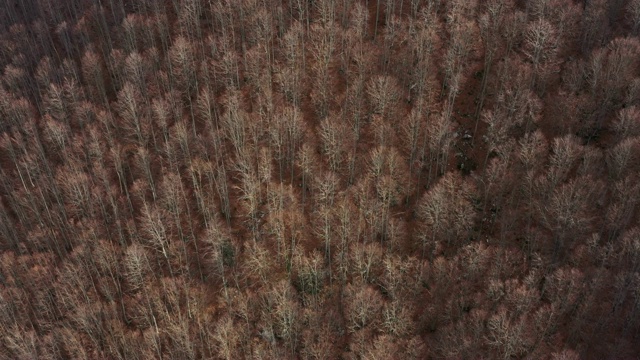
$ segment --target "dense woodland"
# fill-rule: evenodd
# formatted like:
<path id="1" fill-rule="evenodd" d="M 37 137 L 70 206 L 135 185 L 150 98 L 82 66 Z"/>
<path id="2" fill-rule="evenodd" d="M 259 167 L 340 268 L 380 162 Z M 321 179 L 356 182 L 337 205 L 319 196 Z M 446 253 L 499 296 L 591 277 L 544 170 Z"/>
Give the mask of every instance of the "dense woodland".
<path id="1" fill-rule="evenodd" d="M 4 0 L 0 10 L 0 359 L 21 359 L 631 359 L 640 356 L 640 0 L 281 0 Z"/>

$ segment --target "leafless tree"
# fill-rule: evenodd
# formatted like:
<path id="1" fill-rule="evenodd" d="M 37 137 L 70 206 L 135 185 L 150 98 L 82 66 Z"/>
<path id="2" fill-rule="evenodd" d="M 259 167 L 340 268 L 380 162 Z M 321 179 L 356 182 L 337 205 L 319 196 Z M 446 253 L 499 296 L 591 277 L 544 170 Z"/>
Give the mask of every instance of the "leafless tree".
<path id="1" fill-rule="evenodd" d="M 64 151 L 67 145 L 69 144 L 71 135 L 70 127 L 66 123 L 62 123 L 54 119 L 48 115 L 45 115 L 44 120 L 44 130 L 43 132 L 44 138 L 47 142 L 52 144 L 52 148 L 56 149 L 58 151 Z"/>
<path id="2" fill-rule="evenodd" d="M 178 23 L 179 23 L 181 32 L 191 39 L 201 39 L 202 28 L 200 20 L 203 12 L 203 6 L 200 0 L 189 0 L 183 2 L 180 7 L 180 11 L 178 17 Z"/>
<path id="3" fill-rule="evenodd" d="M 118 113 L 124 122 L 123 127 L 127 132 L 135 136 L 135 141 L 140 145 L 145 145 L 148 139 L 149 130 L 146 110 L 141 100 L 141 95 L 139 92 L 131 83 L 127 82 L 118 94 L 118 100 L 116 107 Z"/>
<path id="4" fill-rule="evenodd" d="M 345 160 L 350 138 L 348 138 L 349 132 L 336 116 L 330 116 L 321 122 L 319 132 L 319 136 L 322 142 L 322 151 L 326 158 L 330 170 L 336 172 L 341 170 Z"/>
<path id="5" fill-rule="evenodd" d="M 310 35 L 311 39 L 311 52 L 315 60 L 312 67 L 315 74 L 314 78 L 314 84 L 312 92 L 312 98 L 316 108 L 316 113 L 319 118 L 323 118 L 327 116 L 329 111 L 330 100 L 331 78 L 329 72 L 335 46 L 336 39 L 335 30 L 331 27 L 312 26 L 312 31 Z"/>
<path id="6" fill-rule="evenodd" d="M 510 318 L 505 309 L 501 309 L 499 312 L 490 318 L 487 323 L 487 327 L 489 331 L 486 340 L 487 344 L 496 348 L 499 352 L 502 358 L 508 359 L 515 355 L 521 355 L 525 352 L 529 345 L 526 335 L 526 324 L 524 319 L 520 318 Z"/>
<path id="7" fill-rule="evenodd" d="M 241 94 L 236 90 L 230 90 L 226 96 L 224 101 L 225 109 L 222 119 L 222 128 L 226 136 L 234 147 L 236 155 L 239 159 L 243 159 L 248 156 L 247 137 L 247 115 L 242 106 L 242 101 Z"/>
<path id="8" fill-rule="evenodd" d="M 358 243 L 353 244 L 350 250 L 351 260 L 350 258 L 352 276 L 360 281 L 364 283 L 376 283 L 378 279 L 377 278 L 382 267 L 383 250 L 379 244 L 374 242 L 366 244 Z"/>
<path id="9" fill-rule="evenodd" d="M 94 209 L 92 209 L 93 202 L 91 199 L 91 184 L 89 176 L 83 171 L 77 168 L 72 168 L 59 171 L 57 177 L 58 183 L 63 192 L 66 201 L 70 209 L 70 213 L 77 217 L 92 217 L 93 215 Z"/>
<path id="10" fill-rule="evenodd" d="M 283 50 L 287 66 L 281 68 L 276 77 L 286 98 L 295 106 L 298 107 L 301 105 L 301 90 L 303 78 L 303 73 L 305 66 L 305 44 L 304 33 L 302 24 L 296 21 L 290 26 L 283 39 Z"/>
<path id="11" fill-rule="evenodd" d="M 427 182 L 431 183 L 434 175 L 436 176 L 444 172 L 448 164 L 449 154 L 452 141 L 453 131 L 453 125 L 450 119 L 443 114 L 441 115 L 434 115 L 428 123 L 425 135 L 425 149 L 428 150 L 428 156 L 427 160 L 429 164 L 429 168 Z"/>
<path id="12" fill-rule="evenodd" d="M 588 204 L 599 197 L 602 190 L 602 184 L 596 183 L 592 183 L 589 179 L 577 178 L 556 188 L 553 193 L 547 204 L 541 204 L 542 209 L 542 219 L 546 227 L 553 230 L 554 236 L 554 255 L 561 255 L 565 247 L 565 241 L 569 236 L 574 237 L 579 237 L 589 230 L 591 223 Z"/>
<path id="13" fill-rule="evenodd" d="M 448 245 L 455 239 L 464 239 L 469 233 L 473 225 L 475 215 L 475 211 L 471 202 L 470 198 L 474 190 L 471 184 L 465 181 L 456 173 L 449 172 L 434 185 L 428 192 L 424 194 L 420 202 L 418 210 L 421 218 L 425 227 L 422 241 L 423 257 L 426 251 L 427 242 L 430 242 L 433 247 L 434 242 L 440 239 L 444 240 Z"/>
<path id="14" fill-rule="evenodd" d="M 587 54 L 594 48 L 603 45 L 609 38 L 610 28 L 607 26 L 609 22 L 607 18 L 607 2 L 600 0 L 588 2 L 585 7 L 582 16 L 581 46 L 583 53 Z"/>
<path id="15" fill-rule="evenodd" d="M 556 60 L 555 55 L 557 51 L 558 40 L 555 27 L 546 20 L 540 19 L 529 24 L 524 36 L 525 46 L 525 54 L 531 62 L 533 67 L 532 87 L 539 87 L 544 91 L 544 83 L 549 74 L 554 68 Z M 538 83 L 542 80 L 543 84 Z"/>
<path id="16" fill-rule="evenodd" d="M 246 217 L 252 231 L 253 239 L 256 240 L 259 238 L 259 224 L 260 220 L 259 211 L 259 207 L 262 200 L 260 181 L 255 173 L 245 164 L 239 163 L 240 179 L 240 186 L 237 186 L 241 193 L 239 199 L 241 202 Z"/>
<path id="17" fill-rule="evenodd" d="M 301 112 L 297 109 L 293 108 L 285 108 L 283 112 L 276 114 L 272 122 L 269 127 L 272 149 L 279 165 L 279 177 L 281 182 L 283 179 L 283 173 L 288 166 L 290 175 L 293 180 L 293 163 L 296 158 L 296 154 L 297 148 L 301 141 L 304 131 L 304 125 Z"/>
<path id="18" fill-rule="evenodd" d="M 227 315 L 222 317 L 217 321 L 217 325 L 214 329 L 213 337 L 217 344 L 216 350 L 220 357 L 227 360 L 231 360 L 236 358 L 236 354 L 240 340 L 236 324 L 235 325 L 232 317 Z"/>
<path id="19" fill-rule="evenodd" d="M 70 106 L 63 87 L 52 83 L 49 87 L 44 99 L 44 103 L 47 113 L 51 115 L 56 120 L 65 122 L 68 126 L 71 111 Z"/>
<path id="20" fill-rule="evenodd" d="M 88 85 L 91 98 L 95 98 L 100 99 L 105 106 L 108 106 L 108 102 L 101 63 L 98 55 L 91 51 L 86 51 L 82 59 L 82 71 L 85 82 Z"/>
<path id="21" fill-rule="evenodd" d="M 630 136 L 636 136 L 640 135 L 640 114 L 640 109 L 634 105 L 630 107 L 621 109 L 618 113 L 616 120 L 613 125 L 613 127 L 617 134 L 620 141 L 621 140 Z"/>
<path id="22" fill-rule="evenodd" d="M 143 208 L 140 227 L 149 245 L 161 254 L 167 264 L 169 271 L 173 277 L 173 270 L 171 258 L 174 254 L 170 251 L 171 235 L 171 229 L 167 225 L 169 217 L 163 210 L 156 207 L 147 206 Z"/>
<path id="23" fill-rule="evenodd" d="M 376 76 L 367 82 L 366 92 L 369 98 L 369 102 L 373 113 L 381 115 L 384 120 L 394 117 L 392 111 L 395 107 L 396 102 L 401 98 L 401 91 L 397 81 L 394 77 L 388 76 Z"/>
<path id="24" fill-rule="evenodd" d="M 636 0 L 633 0 L 628 3 L 627 8 L 627 16 L 632 25 L 633 33 L 637 35 L 640 31 L 640 1 Z"/>
<path id="25" fill-rule="evenodd" d="M 302 202 L 304 203 L 306 198 L 306 194 L 309 187 L 308 185 L 309 179 L 313 179 L 316 173 L 318 162 L 317 156 L 314 148 L 308 143 L 304 142 L 300 147 L 298 154 L 295 160 L 297 165 L 301 170 L 301 183 L 298 185 L 302 187 Z"/>
<path id="26" fill-rule="evenodd" d="M 547 174 L 548 187 L 548 191 L 552 191 L 555 187 L 568 178 L 570 172 L 574 167 L 578 158 L 582 153 L 584 149 L 576 138 L 570 135 L 563 137 L 554 139 L 552 145 L 552 154 L 549 160 L 550 164 L 550 167 Z"/>
<path id="27" fill-rule="evenodd" d="M 495 57 L 500 47 L 500 33 L 505 13 L 511 9 L 513 4 L 509 1 L 496 0 L 487 3 L 485 13 L 479 18 L 478 23 L 480 34 L 484 44 L 484 60 L 483 64 L 481 88 L 477 103 L 475 115 L 477 120 L 483 107 L 486 94 L 487 86 Z M 474 137 L 477 130 L 477 122 L 474 132 Z"/>
<path id="28" fill-rule="evenodd" d="M 284 340 L 286 343 L 291 355 L 295 354 L 298 343 L 298 339 L 300 331 L 300 314 L 299 305 L 294 296 L 294 290 L 289 283 L 285 281 L 280 281 L 270 292 L 268 301 L 269 305 L 269 310 L 273 312 L 275 332 L 276 336 Z"/>
<path id="29" fill-rule="evenodd" d="M 323 257 L 321 253 L 317 251 L 314 251 L 308 255 L 303 253 L 302 251 L 296 251 L 293 257 L 293 262 L 296 273 L 296 283 L 299 290 L 303 295 L 309 295 L 317 301 L 318 301 L 321 290 L 324 284 L 324 280 L 326 273 L 323 263 Z"/>
<path id="30" fill-rule="evenodd" d="M 22 359 L 37 358 L 39 355 L 37 348 L 37 343 L 35 331 L 28 329 L 26 329 L 18 324 L 15 324 L 9 328 L 4 339 L 4 344 L 15 358 Z"/>
<path id="31" fill-rule="evenodd" d="M 421 139 L 423 139 L 426 125 L 426 119 L 423 113 L 416 107 L 414 107 L 409 115 L 403 118 L 401 128 L 400 137 L 403 141 L 404 147 L 409 155 L 408 161 L 409 171 L 412 175 L 422 148 Z"/>
<path id="32" fill-rule="evenodd" d="M 628 173 L 633 171 L 636 167 L 637 156 L 640 144 L 640 139 L 636 137 L 632 138 L 628 138 L 621 141 L 609 151 L 607 161 L 612 178 L 617 179 L 625 177 Z"/>
<path id="33" fill-rule="evenodd" d="M 640 42 L 635 38 L 618 38 L 611 41 L 608 46 L 595 50 L 591 55 L 587 69 L 587 79 L 591 95 L 599 100 L 593 104 L 598 107 L 593 112 L 592 118 L 596 128 L 600 128 L 602 125 L 604 114 L 611 110 L 617 100 L 622 98 L 627 86 L 634 77 L 633 72 L 639 66 L 637 54 L 640 53 Z"/>
<path id="34" fill-rule="evenodd" d="M 379 314 L 383 304 L 381 295 L 373 287 L 362 284 L 348 284 L 345 290 L 345 302 L 347 322 L 347 327 L 350 332 L 355 332 L 368 326 L 375 327 L 380 320 Z"/>

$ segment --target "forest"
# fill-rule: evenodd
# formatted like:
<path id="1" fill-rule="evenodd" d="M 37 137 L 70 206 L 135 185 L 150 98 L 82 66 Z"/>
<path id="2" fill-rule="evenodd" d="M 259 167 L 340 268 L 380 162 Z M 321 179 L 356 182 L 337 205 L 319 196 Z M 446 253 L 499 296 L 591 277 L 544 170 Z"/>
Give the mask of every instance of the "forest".
<path id="1" fill-rule="evenodd" d="M 0 0 L 0 359 L 555 359 L 639 359 L 640 351 L 640 0 Z"/>

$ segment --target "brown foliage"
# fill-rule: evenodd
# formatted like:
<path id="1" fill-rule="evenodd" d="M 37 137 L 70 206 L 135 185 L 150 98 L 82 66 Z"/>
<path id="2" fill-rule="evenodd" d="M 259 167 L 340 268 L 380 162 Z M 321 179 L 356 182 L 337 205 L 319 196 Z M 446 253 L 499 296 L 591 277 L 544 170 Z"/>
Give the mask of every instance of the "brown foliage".
<path id="1" fill-rule="evenodd" d="M 637 1 L 492 0 L 488 1 L 225 1 L 179 0 L 164 2 L 139 0 L 124 2 L 43 2 L 0 5 L 0 312 L 0 358 L 209 358 L 414 359 L 437 358 L 629 358 L 638 353 L 640 260 L 638 248 L 640 59 Z"/>

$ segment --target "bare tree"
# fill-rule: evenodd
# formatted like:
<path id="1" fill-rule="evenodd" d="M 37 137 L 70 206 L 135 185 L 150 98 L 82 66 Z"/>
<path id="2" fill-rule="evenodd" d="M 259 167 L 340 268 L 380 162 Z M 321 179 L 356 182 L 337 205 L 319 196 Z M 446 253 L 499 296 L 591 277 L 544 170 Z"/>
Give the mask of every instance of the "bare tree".
<path id="1" fill-rule="evenodd" d="M 540 205 L 542 219 L 545 226 L 553 231 L 554 245 L 553 252 L 554 256 L 561 256 L 565 249 L 565 240 L 572 238 L 578 238 L 586 232 L 588 232 L 592 222 L 588 204 L 595 199 L 599 197 L 602 190 L 602 184 L 592 182 L 590 179 L 577 178 L 556 188 L 553 193 L 548 203 Z"/>
<path id="2" fill-rule="evenodd" d="M 288 107 L 281 113 L 276 114 L 272 122 L 269 127 L 269 133 L 271 141 L 271 147 L 278 161 L 279 167 L 279 177 L 281 182 L 283 179 L 283 173 L 287 167 L 293 180 L 293 163 L 296 158 L 296 153 L 298 145 L 301 141 L 303 135 L 304 127 L 302 119 L 302 115 L 298 109 Z"/>
<path id="3" fill-rule="evenodd" d="M 217 59 L 212 62 L 212 66 L 216 72 L 216 76 L 220 80 L 222 85 L 228 89 L 238 88 L 240 85 L 240 66 L 238 56 L 234 49 L 233 40 L 226 35 L 221 38 L 219 44 L 215 44 L 214 47 L 220 47 L 220 49 L 216 49 Z M 212 37 L 210 41 L 214 41 Z"/>
<path id="4" fill-rule="evenodd" d="M 303 348 L 301 351 L 305 358 L 317 360 L 329 360 L 335 352 L 334 346 L 335 340 L 330 329 L 323 323 L 321 323 L 316 326 L 309 327 L 307 330 L 303 331 L 303 337 L 302 342 Z"/>
<path id="5" fill-rule="evenodd" d="M 161 209 L 147 205 L 143 208 L 140 227 L 150 246 L 160 253 L 166 262 L 170 273 L 173 276 L 172 258 L 174 254 L 170 251 L 171 229 L 167 225 L 168 223 L 169 215 Z"/>
<path id="6" fill-rule="evenodd" d="M 634 77 L 633 72 L 639 66 L 637 53 L 640 53 L 640 42 L 635 38 L 618 38 L 613 40 L 608 46 L 595 50 L 591 55 L 587 69 L 587 79 L 591 95 L 597 100 L 592 103 L 592 108 L 591 123 L 587 125 L 593 126 L 596 130 L 600 129 L 604 120 L 605 114 L 612 110 L 619 100 L 625 96 L 623 94 Z"/>
<path id="7" fill-rule="evenodd" d="M 273 312 L 274 321 L 275 335 L 285 341 L 291 354 L 294 355 L 297 349 L 301 323 L 299 305 L 294 297 L 295 291 L 287 281 L 281 281 L 274 287 L 268 296 L 268 310 Z"/>
<path id="8" fill-rule="evenodd" d="M 407 334 L 412 332 L 412 328 L 413 326 L 411 318 L 411 308 L 405 304 L 398 300 L 396 300 L 389 303 L 385 304 L 383 312 L 383 318 L 382 325 L 386 333 L 401 338 Z"/>
<path id="9" fill-rule="evenodd" d="M 326 275 L 323 262 L 323 257 L 321 253 L 317 251 L 314 251 L 307 255 L 301 251 L 297 251 L 293 257 L 294 268 L 296 272 L 295 279 L 295 283 L 301 294 L 306 295 L 311 295 L 314 300 L 318 301 L 321 290 L 324 284 L 324 279 Z"/>
<path id="10" fill-rule="evenodd" d="M 195 127 L 193 112 L 192 102 L 198 87 L 198 81 L 196 72 L 197 66 L 192 43 L 184 37 L 180 36 L 174 42 L 170 50 L 168 55 L 170 67 L 170 75 L 174 77 L 176 86 L 189 104 L 192 121 L 192 125 Z M 195 129 L 193 129 L 195 136 Z"/>
<path id="11" fill-rule="evenodd" d="M 248 258 L 241 264 L 245 267 L 244 272 L 253 278 L 257 277 L 261 286 L 269 286 L 269 282 L 272 276 L 276 274 L 274 266 L 273 258 L 268 249 L 267 249 L 258 242 L 254 242 L 253 244 L 247 246 L 247 254 Z"/>
<path id="12" fill-rule="evenodd" d="M 145 103 L 148 103 L 148 97 L 146 94 L 148 90 L 147 77 L 147 73 L 150 68 L 150 63 L 137 52 L 133 51 L 125 58 L 124 63 L 123 74 L 128 81 L 136 88 L 136 92 L 140 95 Z"/>
<path id="13" fill-rule="evenodd" d="M 208 227 L 210 222 L 214 221 L 216 209 L 219 208 L 213 198 L 213 194 L 211 190 L 213 186 L 212 182 L 214 169 L 211 162 L 197 158 L 196 158 L 191 161 L 191 165 L 189 168 L 189 172 L 191 176 L 191 181 L 198 211 L 204 218 L 205 227 Z"/>
<path id="14" fill-rule="evenodd" d="M 50 84 L 47 92 L 44 98 L 44 105 L 47 113 L 57 120 L 62 121 L 69 125 L 69 120 L 71 113 L 70 105 L 69 103 L 63 87 L 52 83 Z"/>
<path id="15" fill-rule="evenodd" d="M 497 114 L 491 111 L 485 110 L 482 115 L 482 120 L 488 124 L 487 133 L 484 138 L 484 139 L 487 144 L 487 151 L 485 155 L 484 165 L 487 166 L 489 158 L 492 153 L 503 155 L 508 152 L 508 147 L 504 145 L 509 143 L 509 138 L 508 125 L 504 116 L 499 113 Z"/>
<path id="16" fill-rule="evenodd" d="M 529 24 L 524 36 L 525 46 L 525 54 L 533 64 L 533 74 L 531 87 L 537 87 L 544 91 L 544 84 L 550 72 L 554 70 L 556 60 L 555 56 L 558 44 L 558 39 L 555 27 L 546 20 L 540 19 Z"/>
<path id="17" fill-rule="evenodd" d="M 50 115 L 45 115 L 44 120 L 44 129 L 43 134 L 46 141 L 52 145 L 51 147 L 57 151 L 64 151 L 69 143 L 71 135 L 70 127 L 66 123 L 62 123 L 54 119 Z"/>
<path id="18" fill-rule="evenodd" d="M 94 99 L 100 99 L 104 106 L 108 107 L 108 101 L 106 91 L 106 87 L 104 81 L 102 67 L 99 56 L 88 49 L 85 53 L 82 59 L 82 72 L 85 82 L 88 84 L 90 97 Z"/>
<path id="19" fill-rule="evenodd" d="M 425 95 L 422 94 L 428 94 L 433 91 L 430 86 L 433 81 L 431 70 L 435 67 L 434 58 L 434 53 L 439 40 L 437 33 L 438 23 L 435 18 L 437 14 L 430 12 L 427 8 L 423 8 L 419 16 L 416 20 L 416 26 L 411 21 L 409 32 L 416 33 L 414 38 L 409 40 L 414 60 L 412 71 L 412 82 L 411 86 L 412 90 L 411 99 L 415 98 L 419 99 Z M 411 30 L 414 25 L 416 30 Z M 415 7 L 416 15 L 418 11 Z"/>
<path id="20" fill-rule="evenodd" d="M 477 32 L 474 22 L 470 20 L 475 12 L 477 7 L 477 1 L 464 2 L 458 1 L 449 2 L 446 16 L 451 42 L 443 58 L 445 75 L 441 95 L 444 95 L 445 87 L 448 88 L 447 101 L 444 114 L 448 119 L 451 115 L 452 111 L 457 96 L 462 86 L 464 79 L 463 71 L 469 55 L 473 49 L 473 33 Z"/>
<path id="21" fill-rule="evenodd" d="M 201 89 L 196 101 L 196 105 L 197 113 L 200 117 L 205 123 L 209 124 L 211 131 L 219 129 L 219 122 L 218 105 L 215 100 L 213 92 L 206 86 Z"/>
<path id="22" fill-rule="evenodd" d="M 180 11 L 178 17 L 178 23 L 179 23 L 181 32 L 191 39 L 200 39 L 201 37 L 202 27 L 200 21 L 203 11 L 203 7 L 200 0 L 189 0 L 183 2 L 180 7 Z"/>
<path id="23" fill-rule="evenodd" d="M 342 170 L 346 155 L 349 143 L 348 132 L 343 123 L 340 122 L 339 119 L 334 116 L 330 116 L 321 122 L 319 132 L 319 136 L 322 142 L 322 151 L 326 158 L 330 171 L 337 172 Z"/>
<path id="24" fill-rule="evenodd" d="M 603 45 L 609 38 L 610 30 L 608 26 L 609 22 L 607 18 L 607 2 L 602 0 L 596 0 L 590 2 L 586 5 L 582 15 L 581 48 L 584 54 L 590 53 L 593 48 Z"/>
<path id="25" fill-rule="evenodd" d="M 493 65 L 494 60 L 500 48 L 501 42 L 500 34 L 502 29 L 505 13 L 513 8 L 513 4 L 511 1 L 497 0 L 487 2 L 485 13 L 481 15 L 478 21 L 478 25 L 480 30 L 480 35 L 484 44 L 484 57 L 482 73 L 481 88 L 477 103 L 475 115 L 477 121 L 483 108 L 488 82 Z M 477 122 L 474 132 L 474 137 L 477 130 Z"/>
<path id="26" fill-rule="evenodd" d="M 229 281 L 226 269 L 228 267 L 234 267 L 237 254 L 237 250 L 228 231 L 220 221 L 216 221 L 208 227 L 204 242 L 208 248 L 205 249 L 207 256 L 207 262 L 211 268 L 211 271 L 222 280 L 224 294 L 226 299 L 229 296 L 227 290 Z"/>
<path id="27" fill-rule="evenodd" d="M 627 6 L 627 16 L 632 26 L 633 32 L 636 35 L 640 33 L 640 1 L 636 0 L 631 0 Z"/>
<path id="28" fill-rule="evenodd" d="M 137 243 L 134 243 L 126 249 L 123 261 L 128 287 L 133 293 L 144 289 L 149 283 L 149 277 L 152 270 L 148 257 L 146 249 L 141 245 Z"/>
<path id="29" fill-rule="evenodd" d="M 426 125 L 426 120 L 424 114 L 420 111 L 418 107 L 414 107 L 409 115 L 403 118 L 401 126 L 400 137 L 403 140 L 404 148 L 409 155 L 408 162 L 410 174 L 413 174 L 418 161 L 418 157 L 421 152 L 422 145 L 420 140 L 423 139 Z"/>
<path id="30" fill-rule="evenodd" d="M 259 209 L 262 199 L 260 181 L 255 173 L 245 164 L 239 163 L 238 166 L 240 174 L 240 186 L 237 186 L 241 193 L 239 200 L 240 200 L 244 211 L 252 233 L 253 239 L 256 240 L 260 237 L 259 232 L 259 226 L 260 220 L 259 213 Z"/>
<path id="31" fill-rule="evenodd" d="M 550 166 L 547 175 L 548 186 L 547 191 L 551 192 L 555 187 L 568 178 L 570 172 L 574 168 L 579 157 L 582 153 L 584 149 L 579 143 L 578 139 L 572 136 L 568 135 L 561 138 L 554 138 L 552 145 L 552 154 L 549 160 Z"/>
<path id="32" fill-rule="evenodd" d="M 390 213 L 391 207 L 397 205 L 403 197 L 410 193 L 412 184 L 407 181 L 409 173 L 399 153 L 395 148 L 377 147 L 372 150 L 370 156 L 369 176 L 373 179 L 375 189 L 380 205 L 380 216 L 379 225 L 381 240 L 388 240 L 387 228 L 390 218 Z"/>
<path id="33" fill-rule="evenodd" d="M 227 138 L 229 139 L 235 150 L 236 155 L 239 159 L 243 159 L 249 155 L 247 143 L 247 115 L 242 106 L 242 101 L 241 94 L 236 90 L 230 90 L 223 101 L 226 108 L 223 115 L 221 124 Z"/>
<path id="34" fill-rule="evenodd" d="M 26 329 L 18 324 L 15 324 L 9 328 L 4 339 L 4 344 L 13 355 L 18 359 L 22 359 L 37 358 L 38 356 L 37 343 L 35 331 L 28 329 Z"/>
<path id="35" fill-rule="evenodd" d="M 158 199 L 156 179 L 155 181 L 152 166 L 153 160 L 152 156 L 146 148 L 140 147 L 135 155 L 135 163 L 142 173 L 152 193 L 153 198 L 154 202 Z"/>
<path id="36" fill-rule="evenodd" d="M 350 260 L 352 276 L 363 283 L 376 283 L 378 279 L 377 278 L 383 266 L 382 260 L 383 256 L 383 250 L 378 243 L 370 243 L 364 244 L 355 242 L 350 250 Z"/>
<path id="37" fill-rule="evenodd" d="M 613 198 L 607 210 L 606 215 L 607 223 L 606 227 L 609 231 L 609 238 L 611 241 L 619 236 L 620 233 L 629 226 L 632 219 L 633 210 L 640 199 L 640 185 L 630 175 L 623 179 L 616 181 L 612 192 Z"/>
<path id="38" fill-rule="evenodd" d="M 185 189 L 185 187 L 179 175 L 172 173 L 168 173 L 163 176 L 160 186 L 161 197 L 159 199 L 158 203 L 162 204 L 173 217 L 173 221 L 178 232 L 178 235 L 181 241 L 183 254 L 187 267 L 186 271 L 189 273 L 189 262 L 190 254 L 187 248 L 187 244 L 191 243 L 195 252 L 195 258 L 201 280 L 203 278 L 198 243 L 196 238 L 193 218 L 191 212 L 189 201 Z M 183 225 L 183 217 L 186 221 L 189 227 L 185 229 Z"/>
<path id="39" fill-rule="evenodd" d="M 434 185 L 428 192 L 424 194 L 420 202 L 418 210 L 421 218 L 425 227 L 422 237 L 423 258 L 425 254 L 427 242 L 434 244 L 436 240 L 442 239 L 449 245 L 455 238 L 459 241 L 467 236 L 472 228 L 475 215 L 475 211 L 469 197 L 475 192 L 472 185 L 462 179 L 458 173 L 449 172 Z"/>
<path id="40" fill-rule="evenodd" d="M 318 117 L 322 119 L 328 115 L 330 102 L 330 95 L 331 85 L 329 72 L 335 46 L 335 31 L 332 26 L 325 27 L 313 26 L 312 31 L 310 36 L 311 40 L 311 52 L 315 61 L 311 67 L 315 74 L 314 78 L 314 84 L 312 92 L 312 99 L 316 107 L 316 113 Z"/>
<path id="41" fill-rule="evenodd" d="M 640 149 L 640 138 L 635 137 L 633 138 L 628 138 L 621 141 L 609 150 L 607 162 L 609 166 L 610 175 L 611 175 L 613 179 L 618 179 L 623 178 L 631 172 L 635 172 L 637 159 L 636 159 L 638 152 Z"/>
<path id="42" fill-rule="evenodd" d="M 450 119 L 443 114 L 441 115 L 435 115 L 428 124 L 425 135 L 425 149 L 428 150 L 428 158 L 429 168 L 427 181 L 430 185 L 434 175 L 443 174 L 448 164 L 450 145 L 451 147 L 453 132 L 453 125 Z"/>
<path id="43" fill-rule="evenodd" d="M 618 113 L 616 120 L 613 125 L 613 128 L 616 132 L 620 141 L 623 139 L 630 136 L 636 136 L 640 135 L 640 109 L 636 106 L 632 106 L 630 107 L 621 109 Z"/>
<path id="44" fill-rule="evenodd" d="M 394 77 L 388 76 L 379 76 L 374 77 L 367 82 L 366 90 L 369 100 L 371 111 L 375 114 L 380 114 L 384 120 L 394 117 L 392 112 L 395 107 L 396 102 L 401 98 L 401 91 L 397 81 Z"/>
<path id="45" fill-rule="evenodd" d="M 276 73 L 276 77 L 286 98 L 297 108 L 301 105 L 301 95 L 303 77 L 305 65 L 305 54 L 304 33 L 302 24 L 297 21 L 290 26 L 283 39 L 283 50 L 287 66 L 281 67 L 280 71 Z"/>
<path id="46" fill-rule="evenodd" d="M 488 333 L 486 340 L 487 344 L 496 348 L 503 359 L 508 359 L 515 356 L 524 354 L 530 344 L 526 336 L 526 326 L 525 319 L 521 318 L 510 318 L 505 309 L 501 309 L 499 312 L 490 318 L 487 323 Z"/>
<path id="47" fill-rule="evenodd" d="M 347 285 L 345 292 L 345 302 L 347 323 L 347 327 L 350 332 L 355 332 L 368 326 L 375 327 L 380 320 L 379 314 L 383 304 L 381 295 L 373 287 L 357 283 Z"/>
<path id="48" fill-rule="evenodd" d="M 305 203 L 306 195 L 309 185 L 308 186 L 309 179 L 313 179 L 316 175 L 318 161 L 315 150 L 308 142 L 304 142 L 301 146 L 296 159 L 296 164 L 300 167 L 301 171 L 301 182 L 300 186 L 302 187 L 302 202 Z"/>
<path id="49" fill-rule="evenodd" d="M 76 217 L 83 217 L 90 218 L 94 216 L 93 202 L 91 198 L 91 184 L 89 176 L 83 171 L 81 169 L 70 167 L 70 169 L 64 169 L 58 172 L 57 179 L 59 185 L 63 192 L 66 202 L 69 207 L 69 213 Z"/>
<path id="50" fill-rule="evenodd" d="M 146 110 L 141 100 L 141 95 L 139 92 L 131 83 L 127 82 L 118 94 L 118 101 L 115 107 L 123 121 L 123 128 L 129 133 L 135 135 L 135 140 L 138 145 L 145 145 L 148 139 L 149 128 L 148 125 Z"/>
<path id="51" fill-rule="evenodd" d="M 215 326 L 213 337 L 217 344 L 216 349 L 220 357 L 227 360 L 231 360 L 237 358 L 236 352 L 239 347 L 239 342 L 241 339 L 239 338 L 238 329 L 231 316 L 226 315 L 220 318 L 217 322 L 217 326 Z"/>

